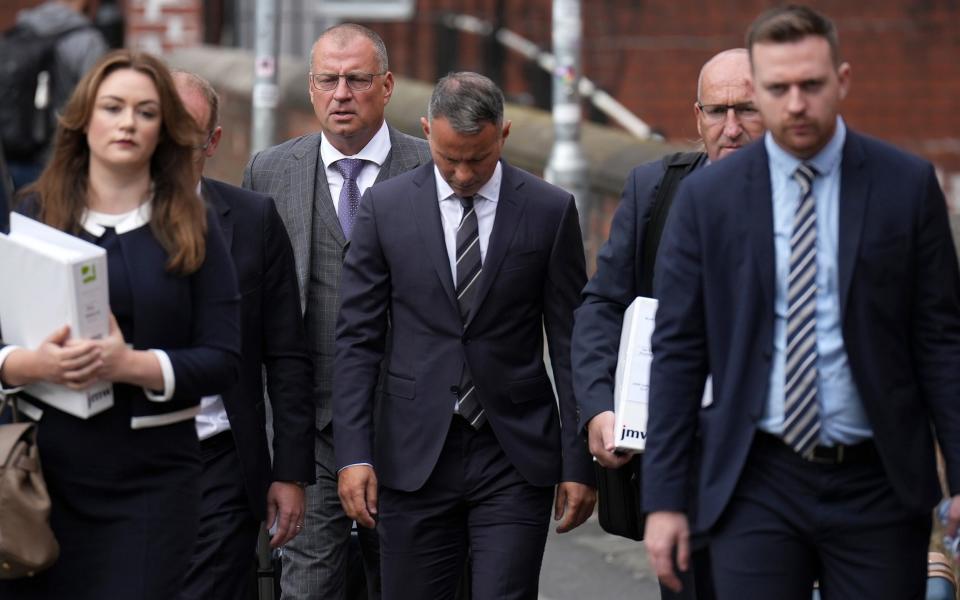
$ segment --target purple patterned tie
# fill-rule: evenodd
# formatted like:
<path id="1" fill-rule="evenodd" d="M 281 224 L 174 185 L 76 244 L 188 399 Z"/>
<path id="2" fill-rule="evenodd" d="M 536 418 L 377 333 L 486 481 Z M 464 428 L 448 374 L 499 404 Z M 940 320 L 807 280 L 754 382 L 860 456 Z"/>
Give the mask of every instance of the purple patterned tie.
<path id="1" fill-rule="evenodd" d="M 332 166 L 343 176 L 343 184 L 339 195 L 338 206 L 338 213 L 345 239 L 349 240 L 353 224 L 357 214 L 360 198 L 360 192 L 357 182 L 357 178 L 366 161 L 362 159 L 346 158 L 334 162 Z"/>

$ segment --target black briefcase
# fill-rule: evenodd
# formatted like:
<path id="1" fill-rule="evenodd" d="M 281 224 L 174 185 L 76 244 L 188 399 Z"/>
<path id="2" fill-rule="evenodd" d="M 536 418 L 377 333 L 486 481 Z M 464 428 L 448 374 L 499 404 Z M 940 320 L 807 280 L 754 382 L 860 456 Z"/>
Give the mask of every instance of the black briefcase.
<path id="1" fill-rule="evenodd" d="M 609 469 L 595 463 L 596 470 L 599 522 L 603 530 L 608 533 L 639 541 L 643 539 L 645 516 L 642 510 L 640 491 L 642 480 L 642 455 L 636 455 L 632 460 L 618 469 Z"/>

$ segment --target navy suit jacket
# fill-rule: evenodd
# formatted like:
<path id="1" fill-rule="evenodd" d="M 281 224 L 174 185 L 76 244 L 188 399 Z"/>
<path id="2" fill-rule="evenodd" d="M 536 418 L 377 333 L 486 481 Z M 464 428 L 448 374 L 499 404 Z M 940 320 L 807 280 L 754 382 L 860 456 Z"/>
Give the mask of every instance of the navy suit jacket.
<path id="1" fill-rule="evenodd" d="M 577 417 L 570 376 L 569 348 L 573 311 L 585 279 L 584 257 L 576 207 L 572 195 L 504 162 L 501 191 L 473 309 L 465 324 L 461 319 L 443 233 L 432 162 L 373 187 L 363 196 L 343 268 L 334 383 L 334 433 L 337 464 L 373 463 L 381 485 L 411 492 L 422 486 L 436 465 L 452 418 L 455 395 L 450 389 L 458 384 L 463 363 L 467 362 L 490 425 L 506 456 L 529 483 L 545 487 L 564 480 L 593 484 L 592 466 L 583 439 L 577 435 Z M 379 419 L 374 429 L 372 405 L 382 359 L 389 365 L 384 379 Z M 548 341 L 559 406 L 543 361 L 544 328 Z M 388 318 L 393 340 L 386 348 Z"/>
<path id="2" fill-rule="evenodd" d="M 611 224 L 609 239 L 600 249 L 597 259 L 597 270 L 582 292 L 583 304 L 576 310 L 572 346 L 573 383 L 580 412 L 580 427 L 585 427 L 589 420 L 601 412 L 614 410 L 614 382 L 625 311 L 638 295 L 643 275 L 644 251 L 652 204 L 658 193 L 666 171 L 664 160 L 661 159 L 635 167 L 629 174 L 620 202 Z M 706 162 L 705 153 L 696 163 L 695 169 L 701 168 Z"/>
<path id="3" fill-rule="evenodd" d="M 709 168 L 694 173 L 681 184 L 667 224 L 656 269 L 655 289 L 660 300 L 653 342 L 649 429 L 645 457 L 644 504 L 645 510 L 685 510 L 685 477 L 694 455 L 695 431 L 702 437 L 702 458 L 698 489 L 699 527 L 711 527 L 725 508 L 742 471 L 767 398 L 773 342 L 774 253 L 770 175 L 765 144 L 755 143 Z M 960 493 L 960 279 L 943 196 L 930 163 L 849 130 L 842 154 L 839 206 L 839 293 L 842 335 L 852 374 L 868 417 L 883 466 L 900 500 L 909 510 L 924 513 L 940 498 L 934 455 L 934 431 L 944 451 L 951 494 Z M 700 410 L 700 394 L 708 371 L 713 375 L 714 404 Z"/>
<path id="4" fill-rule="evenodd" d="M 315 403 L 312 394 L 312 364 L 308 355 L 291 244 L 272 198 L 205 177 L 202 181 L 202 193 L 215 213 L 235 267 L 241 296 L 241 369 L 239 381 L 221 394 L 239 456 L 252 511 L 261 518 L 265 518 L 266 492 L 272 481 L 313 481 L 315 477 L 313 457 Z M 264 397 L 264 372 L 271 404 L 274 434 L 272 467 L 267 443 Z"/>

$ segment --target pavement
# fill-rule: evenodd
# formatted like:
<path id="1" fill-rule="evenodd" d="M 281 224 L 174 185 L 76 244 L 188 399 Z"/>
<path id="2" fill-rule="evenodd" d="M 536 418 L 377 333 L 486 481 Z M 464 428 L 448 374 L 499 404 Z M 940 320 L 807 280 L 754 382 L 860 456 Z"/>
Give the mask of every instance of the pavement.
<path id="1" fill-rule="evenodd" d="M 605 533 L 600 527 L 595 515 L 574 531 L 564 534 L 556 534 L 552 528 L 548 538 L 541 572 L 539 600 L 660 600 L 659 587 L 647 561 L 645 550 L 642 543 Z"/>

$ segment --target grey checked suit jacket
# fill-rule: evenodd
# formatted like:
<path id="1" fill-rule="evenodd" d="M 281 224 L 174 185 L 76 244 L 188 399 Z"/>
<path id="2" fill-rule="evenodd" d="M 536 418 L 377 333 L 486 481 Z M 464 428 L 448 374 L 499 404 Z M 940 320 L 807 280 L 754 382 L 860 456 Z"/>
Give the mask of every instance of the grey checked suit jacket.
<path id="1" fill-rule="evenodd" d="M 319 432 L 331 422 L 331 397 L 335 326 L 339 304 L 340 273 L 347 245 L 322 167 L 317 173 L 321 133 L 312 133 L 288 141 L 254 154 L 244 172 L 242 187 L 273 196 L 293 246 L 302 309 L 306 312 L 311 268 L 317 266 L 322 274 L 320 281 L 319 305 L 309 306 L 315 339 L 309 341 L 313 354 L 318 357 L 314 364 L 316 387 L 319 391 L 316 425 Z M 388 127 L 391 149 L 377 177 L 377 183 L 413 169 L 431 160 L 427 142 Z M 313 239 L 314 230 L 325 233 L 320 239 Z M 316 213 L 322 222 L 315 228 L 313 221 Z M 315 211 L 315 203 L 319 203 L 319 211 Z"/>

